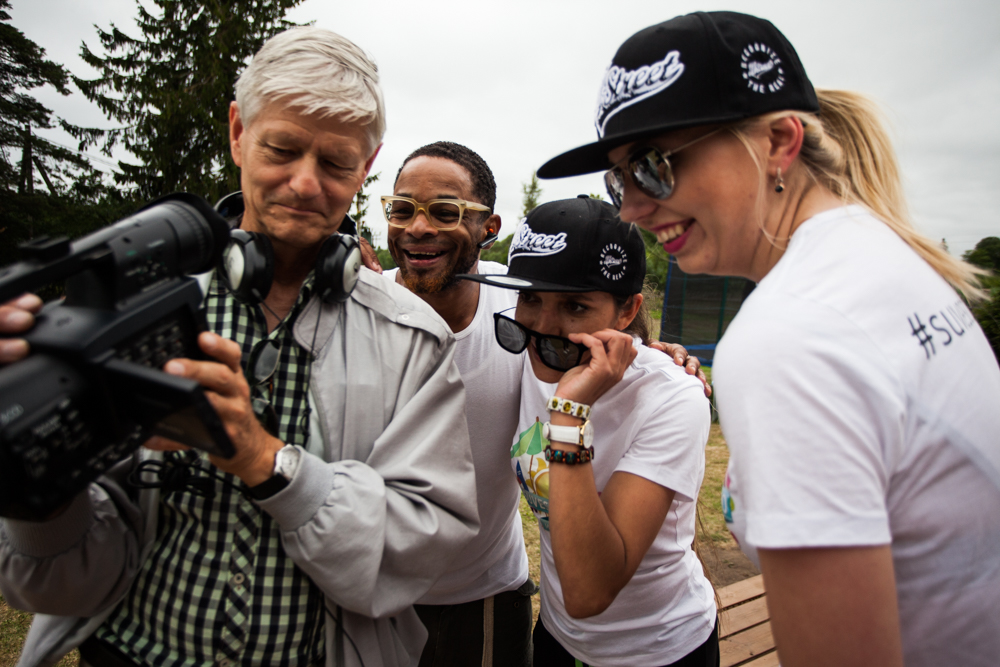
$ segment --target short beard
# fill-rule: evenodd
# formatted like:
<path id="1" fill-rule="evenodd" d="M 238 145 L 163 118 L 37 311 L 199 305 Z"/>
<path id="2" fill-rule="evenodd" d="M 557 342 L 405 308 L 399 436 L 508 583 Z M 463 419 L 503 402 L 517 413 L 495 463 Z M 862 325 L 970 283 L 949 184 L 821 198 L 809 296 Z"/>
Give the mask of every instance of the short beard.
<path id="1" fill-rule="evenodd" d="M 394 257 L 399 269 L 399 274 L 405 286 L 412 292 L 416 294 L 438 294 L 455 288 L 461 281 L 458 274 L 467 274 L 475 265 L 479 258 L 479 249 L 473 245 L 458 256 L 454 264 L 442 274 L 435 276 L 428 276 L 412 273 L 406 268 L 405 262 L 399 262 L 400 258 Z"/>

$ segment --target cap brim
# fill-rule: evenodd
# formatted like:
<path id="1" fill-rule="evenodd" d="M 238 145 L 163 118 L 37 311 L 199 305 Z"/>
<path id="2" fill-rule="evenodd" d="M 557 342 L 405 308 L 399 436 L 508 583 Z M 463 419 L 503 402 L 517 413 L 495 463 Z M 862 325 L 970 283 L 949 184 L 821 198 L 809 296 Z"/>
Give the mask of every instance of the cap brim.
<path id="1" fill-rule="evenodd" d="M 620 134 L 570 150 L 549 160 L 537 170 L 537 177 L 545 179 L 559 178 L 591 173 L 610 169 L 612 165 L 607 156 L 608 152 L 622 145 L 668 132 L 703 125 L 716 124 L 740 120 L 746 116 L 730 114 L 722 117 L 670 123 L 651 128 L 645 128 L 628 133 Z"/>
<path id="2" fill-rule="evenodd" d="M 458 274 L 457 278 L 478 282 L 506 289 L 554 292 L 584 292 L 595 291 L 595 287 L 568 286 L 534 279 L 518 277 L 505 274 Z"/>

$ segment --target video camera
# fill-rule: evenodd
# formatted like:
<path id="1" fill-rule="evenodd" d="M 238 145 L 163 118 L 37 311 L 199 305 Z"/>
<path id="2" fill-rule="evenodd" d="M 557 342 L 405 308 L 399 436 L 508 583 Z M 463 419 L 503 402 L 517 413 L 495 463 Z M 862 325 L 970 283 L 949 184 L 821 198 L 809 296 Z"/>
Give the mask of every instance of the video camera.
<path id="1" fill-rule="evenodd" d="M 177 194 L 158 199 L 133 215 L 78 240 L 41 238 L 23 245 L 26 260 L 0 269 L 0 303 L 53 282 L 65 280 L 66 299 L 46 304 L 26 337 L 33 352 L 28 358 L 0 369 L 0 516 L 41 521 L 154 434 L 228 458 L 235 452 L 222 423 L 197 383 L 159 370 L 172 357 L 206 358 L 197 345 L 197 335 L 206 328 L 201 312 L 202 292 L 196 280 L 187 275 L 206 272 L 216 266 L 229 240 L 229 226 L 205 201 L 193 195 Z"/>

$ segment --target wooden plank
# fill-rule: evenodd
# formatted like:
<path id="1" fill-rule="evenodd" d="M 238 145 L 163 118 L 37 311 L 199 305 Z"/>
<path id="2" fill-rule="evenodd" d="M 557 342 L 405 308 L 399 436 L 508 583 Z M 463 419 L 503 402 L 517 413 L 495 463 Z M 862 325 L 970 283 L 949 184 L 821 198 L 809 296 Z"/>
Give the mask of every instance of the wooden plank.
<path id="1" fill-rule="evenodd" d="M 720 638 L 724 638 L 769 620 L 769 615 L 765 597 L 761 597 L 744 604 L 726 609 L 720 613 Z"/>
<path id="2" fill-rule="evenodd" d="M 764 655 L 774 649 L 774 641 L 769 622 L 751 628 L 743 632 L 732 635 L 720 641 L 720 649 L 721 667 L 733 667 L 741 664 L 752 658 Z"/>
<path id="3" fill-rule="evenodd" d="M 777 651 L 772 651 L 772 652 L 744 664 L 739 667 L 780 667 Z"/>
<path id="4" fill-rule="evenodd" d="M 758 575 L 753 577 L 717 590 L 720 600 L 722 609 L 747 601 L 765 594 L 762 575 Z"/>

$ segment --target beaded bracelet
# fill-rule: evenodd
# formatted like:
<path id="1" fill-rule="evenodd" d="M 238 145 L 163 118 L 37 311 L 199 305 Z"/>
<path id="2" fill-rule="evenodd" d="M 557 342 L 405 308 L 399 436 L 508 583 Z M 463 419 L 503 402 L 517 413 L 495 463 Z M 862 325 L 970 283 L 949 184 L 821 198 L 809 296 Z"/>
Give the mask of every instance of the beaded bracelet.
<path id="1" fill-rule="evenodd" d="M 548 398 L 547 408 L 550 412 L 555 411 L 583 419 L 588 419 L 591 412 L 591 406 L 555 396 Z"/>
<path id="2" fill-rule="evenodd" d="M 594 451 L 593 447 L 583 448 L 577 452 L 573 452 L 562 450 L 553 450 L 551 446 L 547 446 L 544 451 L 546 461 L 555 463 L 578 464 L 588 463 L 592 461 L 594 457 Z"/>

